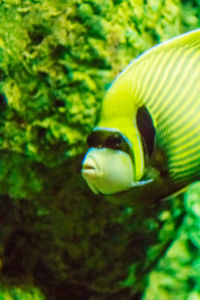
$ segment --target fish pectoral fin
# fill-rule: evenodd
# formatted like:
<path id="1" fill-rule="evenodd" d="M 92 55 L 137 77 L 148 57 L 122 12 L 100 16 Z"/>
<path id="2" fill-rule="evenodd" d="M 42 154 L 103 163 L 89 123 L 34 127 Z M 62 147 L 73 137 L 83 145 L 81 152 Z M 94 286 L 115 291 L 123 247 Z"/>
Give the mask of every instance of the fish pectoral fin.
<path id="1" fill-rule="evenodd" d="M 176 192 L 184 187 L 184 185 L 181 185 L 175 184 L 170 180 L 159 176 L 158 178 L 154 179 L 149 179 L 141 181 L 140 181 L 135 184 L 129 189 L 125 191 L 105 196 L 106 199 L 113 203 L 132 207 L 136 207 L 139 205 L 143 205 L 147 207 L 147 208 L 153 203 L 158 203 L 163 199 Z"/>
<path id="2" fill-rule="evenodd" d="M 155 171 L 156 170 L 159 174 L 159 176 L 166 177 L 168 176 L 168 160 L 166 154 L 166 153 L 162 148 L 162 147 L 157 144 L 157 142 L 156 141 L 154 150 L 149 160 L 149 164 L 150 166 L 149 170 L 152 169 L 154 173 Z M 151 171 L 148 172 L 151 174 Z M 154 175 L 153 176 L 154 178 Z"/>
<path id="3" fill-rule="evenodd" d="M 142 180 L 138 182 L 133 182 L 130 188 L 132 188 L 144 186 L 148 184 L 153 182 L 153 179 L 149 179 L 145 180 Z"/>

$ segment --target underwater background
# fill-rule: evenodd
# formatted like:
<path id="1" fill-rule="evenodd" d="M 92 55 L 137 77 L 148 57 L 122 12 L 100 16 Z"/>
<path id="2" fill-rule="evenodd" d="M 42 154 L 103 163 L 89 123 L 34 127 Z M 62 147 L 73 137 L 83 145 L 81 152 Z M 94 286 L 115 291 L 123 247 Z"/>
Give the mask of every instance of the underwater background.
<path id="1" fill-rule="evenodd" d="M 182 194 L 170 197 L 155 207 L 147 200 L 132 208 L 107 202 L 102 196 L 96 196 L 91 193 L 81 177 L 81 163 L 86 151 L 86 137 L 98 120 L 102 99 L 111 83 L 120 71 L 137 56 L 154 45 L 180 34 L 200 27 L 200 0 L 194 0 L 85 0 L 0 0 L 0 300 L 128 300 L 196 300 L 200 299 L 200 184 L 194 183 Z"/>

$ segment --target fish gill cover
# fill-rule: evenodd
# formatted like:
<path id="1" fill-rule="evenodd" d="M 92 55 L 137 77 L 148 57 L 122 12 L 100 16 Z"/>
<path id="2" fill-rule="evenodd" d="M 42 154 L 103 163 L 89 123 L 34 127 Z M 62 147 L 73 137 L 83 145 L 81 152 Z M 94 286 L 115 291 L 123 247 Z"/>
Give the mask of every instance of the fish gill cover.
<path id="1" fill-rule="evenodd" d="M 47 299 L 115 299 L 133 299 L 134 295 L 144 290 L 146 274 L 150 271 L 175 235 L 175 230 L 183 216 L 183 203 L 179 197 L 173 198 L 162 210 L 150 208 L 148 212 L 138 204 L 138 211 L 144 211 L 136 217 L 132 209 L 107 203 L 102 197 L 97 198 L 88 191 L 80 177 L 80 166 L 85 148 L 86 136 L 96 123 L 105 91 L 116 76 L 132 59 L 155 44 L 188 30 L 199 27 L 198 15 L 200 5 L 198 1 L 120 0 L 57 1 L 45 0 L 6 0 L 0 2 L 0 155 L 0 229 L 1 281 L 3 287 L 0 292 L 1 299 L 44 299 L 39 291 L 22 287 L 34 286 L 42 291 Z M 159 274 L 157 268 L 150 279 L 150 286 L 146 293 L 156 293 L 160 288 L 155 286 L 154 274 Z M 198 286 L 198 271 L 191 276 L 191 282 Z M 186 284 L 181 287 L 187 296 L 191 291 L 192 287 Z M 187 264 L 199 252 L 188 252 Z M 178 267 L 174 265 L 174 272 L 178 272 Z M 171 290 L 175 289 L 175 283 L 170 286 Z M 188 246 L 184 243 L 183 247 L 188 251 Z M 190 226 L 190 235 L 193 240 L 192 230 Z M 163 293 L 169 293 L 168 286 Z M 193 247 L 199 248 L 197 242 Z"/>

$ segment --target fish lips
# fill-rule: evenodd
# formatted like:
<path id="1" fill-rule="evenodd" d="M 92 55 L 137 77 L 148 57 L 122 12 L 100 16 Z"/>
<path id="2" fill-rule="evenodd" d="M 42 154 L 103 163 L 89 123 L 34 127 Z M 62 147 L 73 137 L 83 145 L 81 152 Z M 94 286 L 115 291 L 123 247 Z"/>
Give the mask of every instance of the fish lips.
<path id="1" fill-rule="evenodd" d="M 95 194 L 99 194 L 100 192 L 95 183 L 95 180 L 102 177 L 103 175 L 101 171 L 100 173 L 100 169 L 97 164 L 94 160 L 94 159 L 87 157 L 87 159 L 83 162 L 82 169 L 82 175 L 83 177 L 86 181 L 89 187 L 94 193 Z"/>
<path id="2" fill-rule="evenodd" d="M 87 180 L 90 179 L 94 178 L 99 178 L 103 175 L 100 168 L 96 162 L 92 157 L 87 157 L 84 161 L 82 167 L 82 174 L 83 178 Z"/>

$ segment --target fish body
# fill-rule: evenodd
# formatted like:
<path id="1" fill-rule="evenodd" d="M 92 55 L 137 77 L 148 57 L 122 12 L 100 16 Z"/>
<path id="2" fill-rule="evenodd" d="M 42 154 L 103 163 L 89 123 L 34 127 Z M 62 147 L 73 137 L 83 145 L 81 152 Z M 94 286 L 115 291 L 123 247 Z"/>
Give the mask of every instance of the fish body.
<path id="1" fill-rule="evenodd" d="M 200 175 L 200 29 L 194 31 L 184 34 L 154 47 L 147 51 L 136 59 L 121 73 L 117 77 L 108 91 L 103 101 L 100 119 L 94 131 L 99 131 L 103 130 L 112 131 L 118 131 L 129 140 L 134 158 L 133 169 L 134 167 L 134 175 L 132 187 L 138 182 L 142 182 L 145 175 L 148 179 L 152 179 L 146 170 L 150 167 L 157 169 L 161 176 L 178 187 L 199 179 Z M 146 151 L 144 145 L 146 142 L 146 148 L 151 150 Z"/>

